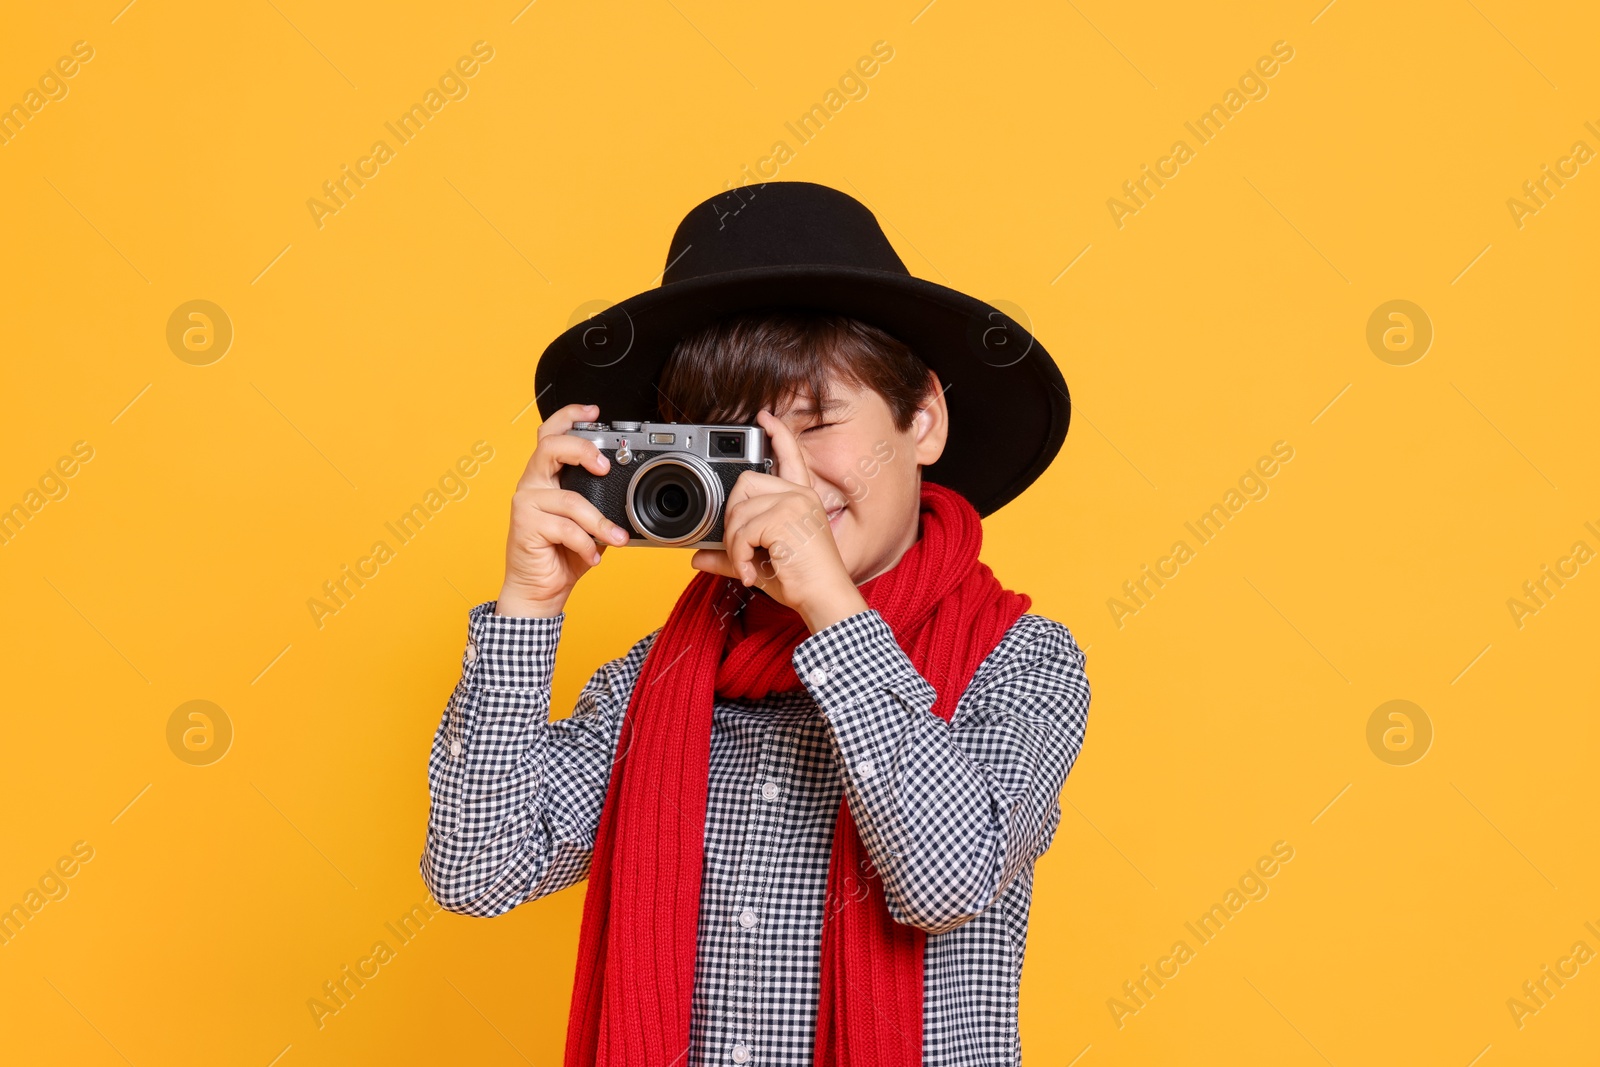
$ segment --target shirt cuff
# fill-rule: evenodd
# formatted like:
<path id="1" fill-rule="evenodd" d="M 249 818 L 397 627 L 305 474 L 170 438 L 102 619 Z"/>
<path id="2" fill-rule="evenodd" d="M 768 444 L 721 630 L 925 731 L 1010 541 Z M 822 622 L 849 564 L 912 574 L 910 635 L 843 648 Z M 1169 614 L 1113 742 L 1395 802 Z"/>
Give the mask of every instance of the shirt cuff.
<path id="1" fill-rule="evenodd" d="M 879 751 L 885 740 L 900 733 L 893 726 L 904 726 L 912 713 L 931 709 L 937 695 L 898 644 L 889 625 L 875 609 L 867 609 L 831 625 L 802 640 L 791 657 L 797 674 L 818 704 L 832 728 L 842 754 L 863 778 L 871 778 L 875 770 L 885 767 L 886 751 Z"/>
<path id="2" fill-rule="evenodd" d="M 476 689 L 537 690 L 549 686 L 552 677 L 556 652 L 565 618 L 564 612 L 552 617 L 499 616 L 494 614 L 498 601 L 488 601 L 469 610 L 468 640 L 463 655 L 463 684 Z"/>

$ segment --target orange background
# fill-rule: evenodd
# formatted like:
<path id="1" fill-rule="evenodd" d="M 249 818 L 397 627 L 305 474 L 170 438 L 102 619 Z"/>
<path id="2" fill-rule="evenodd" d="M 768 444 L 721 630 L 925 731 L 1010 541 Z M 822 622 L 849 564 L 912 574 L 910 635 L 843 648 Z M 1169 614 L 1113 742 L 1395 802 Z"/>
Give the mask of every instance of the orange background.
<path id="1" fill-rule="evenodd" d="M 458 672 L 467 608 L 498 591 L 509 493 L 535 439 L 534 358 L 570 320 L 652 285 L 681 214 L 789 142 L 779 178 L 827 182 L 870 204 L 912 272 L 1022 311 L 1073 387 L 1076 417 L 1060 459 L 1031 491 L 987 521 L 986 560 L 1085 645 L 1094 694 L 1087 744 L 1065 791 L 1062 831 L 1039 868 L 1021 1011 L 1028 1063 L 1549 1064 L 1592 1055 L 1600 1009 L 1600 964 L 1583 965 L 1537 1012 L 1516 1018 L 1506 1002 L 1582 942 L 1599 951 L 1600 871 L 1594 832 L 1596 569 L 1591 561 L 1520 621 L 1507 604 L 1582 541 L 1599 550 L 1600 482 L 1593 465 L 1595 165 L 1570 163 L 1565 185 L 1530 215 L 1507 205 L 1600 126 L 1592 9 L 1511 3 L 1138 5 L 832 4 L 798 11 L 678 0 L 599 8 L 553 2 L 327 6 L 287 0 L 229 5 L 114 0 L 11 7 L 0 35 L 0 103 L 20 102 L 79 40 L 94 52 L 0 149 L 5 226 L 0 505 L 41 503 L 0 550 L 6 695 L 0 907 L 22 902 L 77 841 L 93 852 L 0 950 L 5 1060 L 90 1064 L 554 1063 L 563 1043 L 582 887 L 490 920 L 436 916 L 319 1030 L 306 1004 L 420 901 L 428 743 Z M 686 552 L 618 551 L 573 597 L 557 671 L 560 714 L 595 667 L 658 624 L 690 574 Z M 480 440 L 494 457 L 320 629 L 305 605 Z M 494 56 L 320 228 L 307 205 L 480 40 Z M 1135 1014 L 1107 1007 L 1280 840 L 1294 857 Z M 195 699 L 217 706 L 233 735 L 223 759 L 194 766 L 168 740 L 174 710 Z M 1294 452 L 1208 544 L 1185 531 L 1281 440 Z M 805 145 L 786 130 L 881 40 L 894 53 Z M 168 319 L 190 300 L 212 301 L 233 327 L 226 353 L 169 348 Z M 1281 41 L 1294 51 L 1206 144 L 1186 130 Z M 1368 319 L 1392 299 L 1414 303 L 1433 329 L 1428 350 L 1369 348 Z M 1368 719 L 1389 700 L 1411 701 L 1432 733 L 1427 751 L 1368 747 Z M 1107 606 L 1182 539 L 1194 553 L 1133 615 Z M 1107 206 L 1182 138 L 1193 153 L 1132 215 Z M 94 455 L 57 483 L 45 475 L 80 440 Z"/>

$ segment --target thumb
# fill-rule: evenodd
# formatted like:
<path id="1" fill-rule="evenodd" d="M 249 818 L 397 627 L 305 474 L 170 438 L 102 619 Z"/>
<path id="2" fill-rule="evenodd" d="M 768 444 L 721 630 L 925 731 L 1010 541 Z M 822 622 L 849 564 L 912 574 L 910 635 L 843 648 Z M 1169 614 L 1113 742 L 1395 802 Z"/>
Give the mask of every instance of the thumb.
<path id="1" fill-rule="evenodd" d="M 700 549 L 695 552 L 690 561 L 692 567 L 697 570 L 739 580 L 740 576 L 736 572 L 730 559 L 725 551 L 713 549 Z"/>

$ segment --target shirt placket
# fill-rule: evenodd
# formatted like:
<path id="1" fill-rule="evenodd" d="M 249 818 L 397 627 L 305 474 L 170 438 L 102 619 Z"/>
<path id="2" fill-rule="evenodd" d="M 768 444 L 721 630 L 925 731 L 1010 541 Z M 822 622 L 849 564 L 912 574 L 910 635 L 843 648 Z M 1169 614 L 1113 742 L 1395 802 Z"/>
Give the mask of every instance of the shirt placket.
<path id="1" fill-rule="evenodd" d="M 760 1064 L 761 1042 L 759 1006 L 762 944 L 769 938 L 764 928 L 774 918 L 765 913 L 789 800 L 794 754 L 793 727 L 770 726 L 764 733 L 759 758 L 748 786 L 748 813 L 739 869 L 733 895 L 734 907 L 730 919 L 734 932 L 733 968 L 729 983 L 727 1061 L 740 1066 Z"/>

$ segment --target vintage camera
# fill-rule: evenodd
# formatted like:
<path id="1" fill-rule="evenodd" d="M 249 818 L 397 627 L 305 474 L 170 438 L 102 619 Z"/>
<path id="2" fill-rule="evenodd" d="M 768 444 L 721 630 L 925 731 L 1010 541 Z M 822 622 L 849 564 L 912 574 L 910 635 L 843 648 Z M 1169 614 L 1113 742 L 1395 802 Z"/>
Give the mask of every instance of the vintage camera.
<path id="1" fill-rule="evenodd" d="M 579 466 L 563 465 L 558 484 L 585 497 L 612 521 L 630 532 L 629 544 L 723 549 L 723 522 L 726 497 L 739 476 L 748 469 L 770 474 L 774 465 L 769 438 L 759 426 L 617 421 L 575 423 L 569 434 L 595 443 L 611 462 L 608 473 L 600 477 Z"/>

